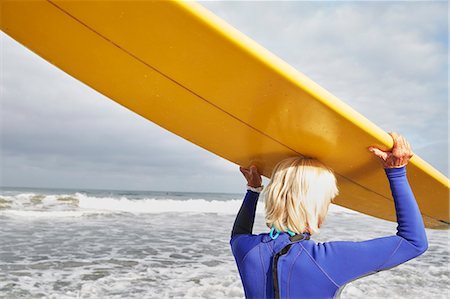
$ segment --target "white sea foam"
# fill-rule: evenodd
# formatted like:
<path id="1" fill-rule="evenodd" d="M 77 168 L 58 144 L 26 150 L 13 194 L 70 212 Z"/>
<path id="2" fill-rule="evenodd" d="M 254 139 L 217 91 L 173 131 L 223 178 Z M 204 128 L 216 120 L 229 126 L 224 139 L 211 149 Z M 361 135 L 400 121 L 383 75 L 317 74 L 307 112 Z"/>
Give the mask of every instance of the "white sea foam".
<path id="1" fill-rule="evenodd" d="M 178 213 L 206 213 L 229 214 L 236 214 L 242 204 L 243 199 L 213 200 L 206 200 L 202 198 L 179 199 L 163 198 L 152 198 L 130 199 L 124 196 L 110 197 L 91 196 L 79 192 L 72 194 L 45 195 L 33 193 L 23 193 L 12 196 L 0 196 L 0 215 L 23 217 L 30 217 L 34 218 L 39 217 L 80 217 L 94 215 L 121 213 L 131 213 L 136 214 L 173 212 Z M 330 207 L 330 213 L 345 214 L 359 214 L 359 213 L 343 207 L 332 204 Z M 256 214 L 264 214 L 264 203 L 261 197 L 257 206 Z"/>
<path id="2" fill-rule="evenodd" d="M 183 213 L 206 213 L 229 214 L 236 214 L 242 203 L 242 199 L 217 200 L 206 200 L 201 198 L 179 199 L 164 198 L 160 199 L 153 198 L 131 199 L 124 197 L 105 197 L 89 196 L 83 193 L 52 195 L 41 195 L 33 193 L 24 193 L 13 196 L 1 196 L 0 215 L 8 216 L 27 217 L 79 217 L 102 214 L 125 213 L 141 214 L 150 213 L 164 213 L 168 212 Z M 264 213 L 264 204 L 258 204 L 256 213 Z"/>
<path id="3" fill-rule="evenodd" d="M 79 201 L 79 207 L 85 209 L 115 211 L 135 213 L 152 213 L 175 212 L 211 213 L 235 214 L 238 210 L 243 200 L 233 200 L 221 201 L 215 200 L 209 201 L 202 199 L 174 200 L 172 199 L 153 199 L 130 200 L 124 197 L 120 198 L 103 198 L 89 197 L 82 194 L 76 194 Z"/>

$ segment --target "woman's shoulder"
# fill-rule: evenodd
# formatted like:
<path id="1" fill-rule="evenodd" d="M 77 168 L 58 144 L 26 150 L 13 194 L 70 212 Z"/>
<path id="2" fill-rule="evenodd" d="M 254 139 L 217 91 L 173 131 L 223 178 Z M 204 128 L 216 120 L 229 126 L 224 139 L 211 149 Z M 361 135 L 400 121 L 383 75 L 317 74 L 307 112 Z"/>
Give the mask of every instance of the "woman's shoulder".
<path id="1" fill-rule="evenodd" d="M 233 246 L 233 244 L 237 242 L 241 243 L 245 242 L 258 243 L 262 242 L 267 239 L 267 238 L 269 234 L 267 233 L 262 233 L 258 234 L 237 234 L 231 237 L 230 241 L 230 245 Z"/>
<path id="2" fill-rule="evenodd" d="M 236 258 L 238 260 L 242 260 L 245 255 L 254 248 L 261 244 L 262 244 L 262 240 L 264 239 L 264 234 L 238 234 L 231 237 L 230 243 L 233 254 Z"/>

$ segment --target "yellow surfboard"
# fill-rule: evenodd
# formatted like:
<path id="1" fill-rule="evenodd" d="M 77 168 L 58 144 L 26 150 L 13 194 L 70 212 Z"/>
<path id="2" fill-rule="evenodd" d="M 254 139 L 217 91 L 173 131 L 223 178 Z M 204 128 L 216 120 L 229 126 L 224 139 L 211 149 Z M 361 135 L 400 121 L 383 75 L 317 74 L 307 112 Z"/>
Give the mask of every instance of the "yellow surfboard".
<path id="1" fill-rule="evenodd" d="M 273 168 L 278 161 L 289 156 L 302 155 L 316 157 L 334 169 L 339 181 L 340 195 L 336 200 L 336 204 L 370 215 L 392 221 L 397 219 L 387 179 L 379 162 L 366 148 L 372 144 L 388 150 L 393 145 L 388 134 L 294 68 L 195 2 L 155 1 L 11 1 L 1 0 L 1 30 L 57 67 L 115 101 L 162 127 L 203 148 L 239 165 L 248 166 L 252 163 L 256 164 L 263 175 L 269 178 Z M 449 228 L 449 179 L 416 155 L 408 166 L 408 177 L 427 228 Z"/>

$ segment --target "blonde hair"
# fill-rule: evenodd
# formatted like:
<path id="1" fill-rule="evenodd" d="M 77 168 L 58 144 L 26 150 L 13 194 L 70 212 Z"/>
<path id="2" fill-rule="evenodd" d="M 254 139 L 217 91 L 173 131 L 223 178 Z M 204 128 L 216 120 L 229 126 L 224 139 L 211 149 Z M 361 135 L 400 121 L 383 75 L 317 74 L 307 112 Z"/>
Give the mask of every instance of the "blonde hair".
<path id="1" fill-rule="evenodd" d="M 336 179 L 332 170 L 317 160 L 312 158 L 296 157 L 290 157 L 279 162 L 272 171 L 271 180 L 265 188 L 262 193 L 265 199 L 266 224 L 270 229 L 273 225 L 277 231 L 287 231 L 287 229 L 295 233 L 309 232 L 311 235 L 320 233 L 320 227 L 328 211 L 329 205 L 339 193 L 337 186 Z"/>

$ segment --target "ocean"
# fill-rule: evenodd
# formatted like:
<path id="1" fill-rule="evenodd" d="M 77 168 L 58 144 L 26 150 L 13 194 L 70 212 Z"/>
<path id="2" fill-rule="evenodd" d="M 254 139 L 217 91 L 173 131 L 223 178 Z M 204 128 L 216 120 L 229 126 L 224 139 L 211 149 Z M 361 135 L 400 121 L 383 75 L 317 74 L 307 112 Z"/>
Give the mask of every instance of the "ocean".
<path id="1" fill-rule="evenodd" d="M 0 298 L 229 298 L 244 298 L 244 292 L 229 244 L 231 229 L 245 193 L 239 194 L 90 190 L 37 189 L 23 188 L 2 188 L 0 192 Z M 371 275 L 349 283 L 341 294 L 341 298 L 450 298 L 449 279 L 449 231 L 427 230 L 429 248 L 424 254 L 397 267 Z M 344 240 L 358 241 L 395 234 L 397 224 L 358 213 L 332 204 L 320 234 L 311 238 L 317 242 Z M 264 223 L 264 204 L 261 200 L 258 205 L 254 229 L 254 233 L 269 232 Z"/>

